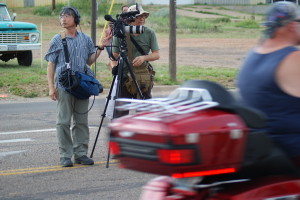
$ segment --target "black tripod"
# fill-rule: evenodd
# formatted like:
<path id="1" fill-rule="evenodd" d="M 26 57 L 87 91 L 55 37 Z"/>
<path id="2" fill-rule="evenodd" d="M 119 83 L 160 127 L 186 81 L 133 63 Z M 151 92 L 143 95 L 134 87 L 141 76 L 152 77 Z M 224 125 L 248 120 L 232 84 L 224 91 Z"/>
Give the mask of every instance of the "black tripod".
<path id="1" fill-rule="evenodd" d="M 110 89 L 108 94 L 106 103 L 102 114 L 102 118 L 100 123 L 96 137 L 90 157 L 92 158 L 100 132 L 105 116 L 106 118 L 106 113 L 109 102 L 110 101 L 112 97 L 112 93 L 115 80 L 118 75 L 118 79 L 116 91 L 116 96 L 115 94 L 114 99 L 119 98 L 122 91 L 121 92 L 122 88 L 121 82 L 122 84 L 123 74 L 124 65 L 125 63 L 128 68 L 128 72 L 129 70 L 130 75 L 134 82 L 134 84 L 142 100 L 144 97 L 138 84 L 135 77 L 128 59 L 127 52 L 128 51 L 125 36 L 121 38 L 118 38 L 120 42 L 120 54 L 118 58 L 117 71 L 117 73 L 113 73 L 113 78 Z M 106 167 L 107 169 L 109 165 L 110 150 L 110 147 L 108 147 L 108 151 Z M 113 118 L 115 117 L 116 113 L 116 109 L 114 109 Z"/>

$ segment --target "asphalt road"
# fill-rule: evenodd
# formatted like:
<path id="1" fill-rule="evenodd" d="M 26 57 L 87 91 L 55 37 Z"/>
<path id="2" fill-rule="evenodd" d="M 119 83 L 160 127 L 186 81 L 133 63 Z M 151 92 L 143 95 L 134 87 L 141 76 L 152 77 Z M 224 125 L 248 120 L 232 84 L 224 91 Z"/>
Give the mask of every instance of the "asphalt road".
<path id="1" fill-rule="evenodd" d="M 93 158 L 96 163 L 94 166 L 88 166 L 76 165 L 71 168 L 63 168 L 59 166 L 59 157 L 56 139 L 55 124 L 56 103 L 46 99 L 41 101 L 4 103 L 0 103 L 0 200 L 16 200 L 20 199 L 25 200 L 53 199 L 58 200 L 62 199 L 83 200 L 93 199 L 110 200 L 132 200 L 139 199 L 142 187 L 144 184 L 156 175 L 141 173 L 119 168 L 116 160 L 110 160 L 109 168 L 106 168 L 107 151 L 106 140 L 108 132 L 106 128 L 107 118 L 104 118 L 104 120 Z M 98 130 L 105 103 L 103 98 L 97 97 L 95 104 L 89 114 L 90 136 L 90 150 L 92 149 Z"/>

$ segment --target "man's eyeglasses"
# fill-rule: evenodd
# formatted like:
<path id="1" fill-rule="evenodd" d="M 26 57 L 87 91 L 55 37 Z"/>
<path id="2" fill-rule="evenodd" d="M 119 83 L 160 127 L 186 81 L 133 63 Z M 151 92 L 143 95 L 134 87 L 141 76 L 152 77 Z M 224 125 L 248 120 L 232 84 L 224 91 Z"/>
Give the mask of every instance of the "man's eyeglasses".
<path id="1" fill-rule="evenodd" d="M 140 15 L 136 17 L 137 19 L 146 18 L 147 18 L 147 15 L 143 14 L 145 15 Z"/>
<path id="2" fill-rule="evenodd" d="M 300 24 L 300 19 L 296 19 L 292 21 L 299 22 Z"/>
<path id="3" fill-rule="evenodd" d="M 60 15 L 59 18 L 60 19 L 66 18 L 67 19 L 71 17 L 73 15 L 66 14 L 64 15 Z"/>

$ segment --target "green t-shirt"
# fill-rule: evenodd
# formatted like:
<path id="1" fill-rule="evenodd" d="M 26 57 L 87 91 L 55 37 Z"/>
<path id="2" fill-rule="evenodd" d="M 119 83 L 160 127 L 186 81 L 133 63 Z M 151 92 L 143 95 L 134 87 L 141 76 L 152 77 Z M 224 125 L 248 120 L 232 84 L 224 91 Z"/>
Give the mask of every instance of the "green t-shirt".
<path id="1" fill-rule="evenodd" d="M 143 27 L 145 28 L 144 33 L 135 36 L 132 34 L 131 34 L 135 40 L 140 46 L 144 51 L 147 54 L 149 54 L 151 50 L 151 52 L 159 50 L 159 48 L 156 36 L 154 31 L 153 30 L 153 29 L 147 27 Z M 118 38 L 114 36 L 113 38 L 112 47 L 113 45 L 112 52 L 117 53 L 121 52 L 120 51 L 119 46 L 120 43 L 119 38 Z M 131 43 L 131 49 L 132 59 L 134 59 L 134 58 L 142 55 L 144 55 L 140 53 L 132 42 Z M 128 70 L 126 64 L 124 63 L 123 73 L 124 75 L 128 73 Z M 130 61 L 130 57 L 129 60 L 130 63 L 132 60 Z"/>

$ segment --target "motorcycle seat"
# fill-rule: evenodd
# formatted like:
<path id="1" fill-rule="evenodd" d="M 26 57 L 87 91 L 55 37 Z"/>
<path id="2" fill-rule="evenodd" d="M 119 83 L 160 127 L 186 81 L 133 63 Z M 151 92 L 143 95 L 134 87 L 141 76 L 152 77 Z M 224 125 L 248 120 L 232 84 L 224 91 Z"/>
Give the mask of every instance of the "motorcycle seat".
<path id="1" fill-rule="evenodd" d="M 205 80 L 191 80 L 184 82 L 181 86 L 181 87 L 188 88 L 199 88 L 206 89 L 210 94 L 213 100 L 219 103 L 218 109 L 227 110 L 232 112 L 238 114 L 245 123 L 249 128 L 263 128 L 266 124 L 266 118 L 264 114 L 260 111 L 254 108 L 244 105 L 239 101 L 225 88 L 217 83 Z"/>

